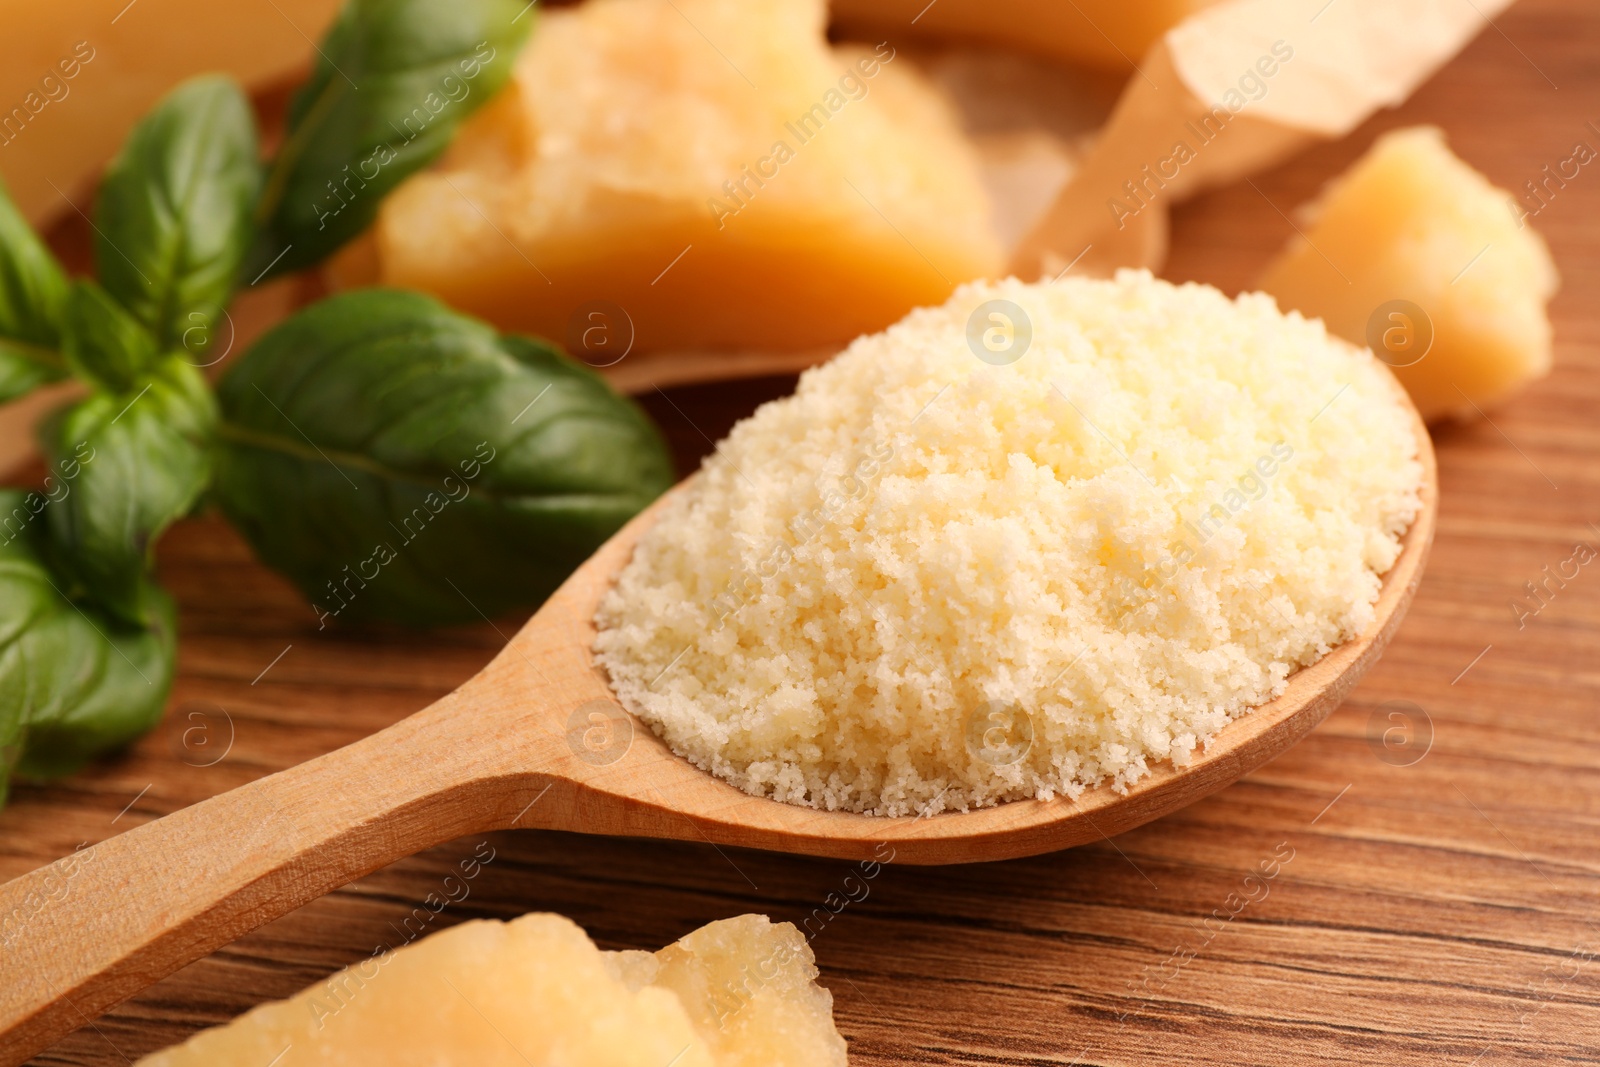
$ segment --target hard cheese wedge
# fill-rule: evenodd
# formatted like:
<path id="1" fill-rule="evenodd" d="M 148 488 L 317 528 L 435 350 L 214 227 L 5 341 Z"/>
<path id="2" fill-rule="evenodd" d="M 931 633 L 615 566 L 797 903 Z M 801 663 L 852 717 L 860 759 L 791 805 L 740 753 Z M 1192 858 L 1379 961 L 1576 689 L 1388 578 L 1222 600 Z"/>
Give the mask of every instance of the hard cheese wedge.
<path id="1" fill-rule="evenodd" d="M 347 969 L 285 1001 L 262 1005 L 230 1023 L 139 1061 L 139 1067 L 350 1067 L 437 1067 L 440 1063 L 490 1067 L 843 1067 L 846 1046 L 833 1025 L 830 994 L 813 982 L 817 974 L 809 947 L 796 927 L 751 914 L 705 926 L 657 953 L 599 951 L 577 925 L 559 916 L 535 913 L 509 922 L 471 921 Z"/>
<path id="2" fill-rule="evenodd" d="M 1544 308 L 1559 280 L 1544 241 L 1520 217 L 1508 192 L 1498 189 L 1451 152 L 1437 128 L 1419 127 L 1390 132 L 1333 184 L 1311 210 L 1314 222 L 1268 267 L 1259 284 L 1285 308 L 1323 319 L 1331 331 L 1372 350 L 1393 368 L 1425 419 L 1475 412 L 1548 372 L 1551 362 L 1551 327 Z"/>
<path id="3" fill-rule="evenodd" d="M 137 119 L 169 89 L 192 74 L 228 72 L 253 89 L 278 83 L 307 65 L 313 46 L 339 8 L 339 0 L 137 0 L 49 0 L 0 0 L 0 26 L 4 26 L 4 62 L 0 64 L 0 169 L 19 208 L 37 226 L 75 211 L 69 199 L 87 211 L 91 177 L 114 153 Z"/>
<path id="4" fill-rule="evenodd" d="M 972 153 L 941 97 L 889 46 L 832 48 L 825 42 L 822 0 L 592 0 L 576 8 L 551 10 L 518 62 L 514 84 L 463 128 L 442 165 L 405 183 L 386 203 L 374 233 L 378 275 L 385 283 L 421 289 L 504 327 L 576 342 L 601 301 L 603 328 L 626 330 L 637 349 L 799 349 L 840 342 L 895 321 L 913 306 L 941 302 L 957 283 L 997 271 L 1000 257 Z"/>

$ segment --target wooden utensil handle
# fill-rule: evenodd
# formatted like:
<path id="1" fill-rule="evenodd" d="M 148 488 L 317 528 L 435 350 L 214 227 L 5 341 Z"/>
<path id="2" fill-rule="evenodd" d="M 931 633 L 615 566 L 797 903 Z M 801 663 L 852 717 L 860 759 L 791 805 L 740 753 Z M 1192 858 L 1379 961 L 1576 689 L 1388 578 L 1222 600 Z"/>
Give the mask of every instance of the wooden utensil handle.
<path id="1" fill-rule="evenodd" d="M 0 1064 L 20 1064 L 67 1033 L 179 968 L 277 917 L 397 858 L 465 834 L 510 825 L 520 809 L 549 782 L 539 774 L 493 772 L 493 744 L 470 746 L 443 722 L 457 694 L 360 742 L 138 827 L 0 886 Z"/>

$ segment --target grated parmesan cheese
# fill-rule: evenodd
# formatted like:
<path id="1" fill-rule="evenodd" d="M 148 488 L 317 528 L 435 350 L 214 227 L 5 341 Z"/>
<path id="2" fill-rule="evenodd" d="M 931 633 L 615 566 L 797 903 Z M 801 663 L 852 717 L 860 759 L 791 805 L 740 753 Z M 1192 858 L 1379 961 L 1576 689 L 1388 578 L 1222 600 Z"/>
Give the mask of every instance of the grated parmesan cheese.
<path id="1" fill-rule="evenodd" d="M 814 807 L 896 815 L 1078 793 L 1103 781 L 1124 789 L 1165 759 L 1182 766 L 1227 722 L 1280 693 L 1289 674 L 1361 632 L 1418 504 L 1421 470 L 1410 412 L 1375 358 L 1257 293 L 1230 300 L 1209 286 L 1176 286 L 1127 270 L 1110 281 L 973 283 L 804 375 L 794 396 L 767 404 L 734 428 L 691 485 L 666 506 L 599 609 L 596 655 L 622 702 L 692 763 L 754 794 Z"/>

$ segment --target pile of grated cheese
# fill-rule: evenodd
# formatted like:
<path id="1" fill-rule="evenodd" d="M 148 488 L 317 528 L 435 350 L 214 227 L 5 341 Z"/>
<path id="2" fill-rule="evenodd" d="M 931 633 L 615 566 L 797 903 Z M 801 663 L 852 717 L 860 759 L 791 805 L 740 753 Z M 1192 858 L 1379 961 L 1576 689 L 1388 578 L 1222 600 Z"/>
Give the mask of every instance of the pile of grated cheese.
<path id="1" fill-rule="evenodd" d="M 1134 783 L 1160 760 L 1182 766 L 1227 722 L 1281 693 L 1288 675 L 1361 632 L 1418 505 L 1422 472 L 1413 417 L 1388 373 L 1370 356 L 1257 293 L 1230 300 L 1215 289 L 1124 271 L 1111 281 L 973 283 L 804 375 L 794 396 L 767 404 L 734 428 L 688 489 L 669 501 L 598 610 L 596 655 L 620 699 L 684 758 L 751 793 L 801 805 L 888 815 L 934 812 Z M 986 340 L 1022 353 L 1012 362 L 977 357 Z"/>

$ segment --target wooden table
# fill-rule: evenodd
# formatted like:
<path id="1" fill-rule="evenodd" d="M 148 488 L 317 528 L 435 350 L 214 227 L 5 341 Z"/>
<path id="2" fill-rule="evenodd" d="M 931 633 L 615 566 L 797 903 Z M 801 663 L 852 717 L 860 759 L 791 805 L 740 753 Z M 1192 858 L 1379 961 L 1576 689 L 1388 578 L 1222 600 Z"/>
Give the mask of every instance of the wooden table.
<path id="1" fill-rule="evenodd" d="M 1221 794 L 1111 842 L 1022 861 L 941 869 L 889 868 L 813 942 L 855 1064 L 1481 1064 L 1600 1062 L 1600 564 L 1586 567 L 1521 629 L 1509 603 L 1544 566 L 1567 559 L 1577 541 L 1600 541 L 1600 167 L 1586 167 L 1538 218 L 1565 279 L 1554 307 L 1558 367 L 1549 379 L 1485 421 L 1438 432 L 1443 504 L 1433 561 L 1398 639 L 1348 703 L 1300 746 Z M 162 543 L 161 574 L 181 604 L 180 676 L 165 724 L 128 754 L 51 787 L 21 787 L 0 817 L 0 877 L 12 877 L 71 850 L 367 735 L 444 694 L 489 660 L 502 641 L 491 627 L 428 634 L 317 632 L 310 609 L 218 520 L 187 521 Z M 1517 188 L 1583 140 L 1599 148 L 1600 9 L 1579 0 L 1523 0 L 1403 108 L 1246 186 L 1220 191 L 1179 210 L 1169 275 L 1243 287 L 1291 231 L 1284 217 L 1387 128 L 1425 121 L 1443 125 L 1457 151 L 1504 187 Z M 436 926 L 545 908 L 573 917 L 605 947 L 658 947 L 705 922 L 750 910 L 799 921 L 839 885 L 847 865 L 704 846 L 523 831 L 489 835 L 496 858 Z M 297 911 L 174 975 L 38 1058 L 38 1063 L 118 1065 L 364 957 L 479 841 L 474 837 L 399 862 Z M 793 385 L 779 379 L 676 391 L 646 400 L 689 468 L 734 419 Z M 1263 860 L 1287 857 L 1263 897 L 1243 903 L 1243 877 Z"/>

